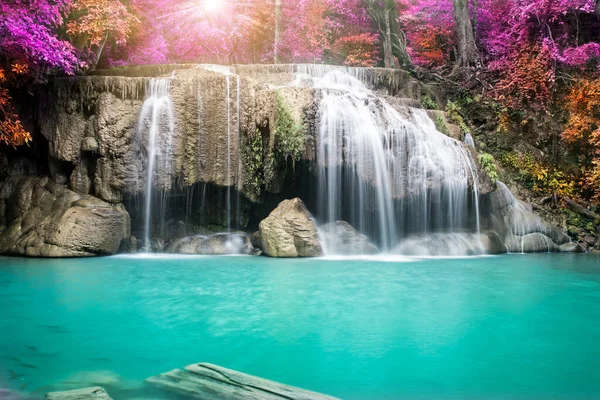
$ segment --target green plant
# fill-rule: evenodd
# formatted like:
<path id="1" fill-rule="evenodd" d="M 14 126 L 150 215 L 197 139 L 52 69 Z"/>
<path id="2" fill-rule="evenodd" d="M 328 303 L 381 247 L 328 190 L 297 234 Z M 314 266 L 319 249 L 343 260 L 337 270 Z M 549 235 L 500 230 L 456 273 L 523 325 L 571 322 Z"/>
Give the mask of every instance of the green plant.
<path id="1" fill-rule="evenodd" d="M 434 100 L 427 94 L 426 94 L 421 97 L 421 103 L 425 109 L 433 110 L 438 109 L 438 106 L 435 100 Z"/>
<path id="2" fill-rule="evenodd" d="M 449 133 L 446 123 L 442 115 L 441 114 L 437 114 L 434 120 L 435 126 L 438 131 L 446 135 L 450 134 Z"/>
<path id="3" fill-rule="evenodd" d="M 459 126 L 461 131 L 464 135 L 472 133 L 470 129 L 464 120 L 463 116 L 461 114 L 462 109 L 456 102 L 448 101 L 446 108 L 446 112 L 449 120 L 452 123 Z"/>
<path id="4" fill-rule="evenodd" d="M 494 184 L 498 181 L 499 175 L 498 177 L 497 167 L 493 156 L 487 153 L 480 153 L 478 158 L 479 163 L 482 169 L 487 175 Z"/>
<path id="5" fill-rule="evenodd" d="M 257 128 L 254 136 L 248 139 L 248 144 L 244 147 L 246 163 L 245 183 L 250 188 L 250 192 L 259 197 L 261 193 L 264 180 L 264 160 L 263 141 L 261 133 Z"/>
<path id="6" fill-rule="evenodd" d="M 306 138 L 304 125 L 296 122 L 279 93 L 276 93 L 275 127 L 276 145 L 276 151 L 278 156 L 284 161 L 291 159 L 294 166 L 296 161 L 300 160 L 304 151 Z"/>
<path id="7" fill-rule="evenodd" d="M 512 152 L 510 153 L 505 153 L 500 156 L 500 160 L 502 164 L 510 168 L 514 173 L 514 179 L 522 184 L 527 188 L 538 193 L 555 193 L 563 196 L 572 197 L 576 195 L 575 184 L 572 180 L 567 178 L 563 172 L 554 168 L 550 168 L 537 161 L 532 154 L 521 154 Z"/>

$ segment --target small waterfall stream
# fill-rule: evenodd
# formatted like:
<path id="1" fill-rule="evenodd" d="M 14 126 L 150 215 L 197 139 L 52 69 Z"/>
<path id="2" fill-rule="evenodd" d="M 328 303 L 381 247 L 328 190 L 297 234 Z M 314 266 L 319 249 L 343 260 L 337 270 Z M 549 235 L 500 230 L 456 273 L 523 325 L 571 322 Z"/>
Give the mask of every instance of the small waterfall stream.
<path id="1" fill-rule="evenodd" d="M 400 240 L 414 234 L 452 233 L 479 230 L 477 172 L 475 161 L 465 145 L 437 131 L 434 123 L 423 109 L 394 106 L 383 97 L 375 94 L 360 79 L 360 69 L 326 68 L 315 66 L 298 67 L 299 76 L 295 82 L 310 79 L 313 87 L 324 90 L 319 111 L 317 139 L 318 184 L 320 196 L 318 216 L 326 223 L 344 219 L 361 232 L 378 239 L 381 250 L 392 250 Z"/>
<path id="2" fill-rule="evenodd" d="M 464 143 L 472 148 L 475 148 L 475 143 L 473 138 L 471 134 L 470 133 L 466 133 L 464 139 Z"/>
<path id="3" fill-rule="evenodd" d="M 144 211 L 144 247 L 146 251 L 150 249 L 152 209 L 153 205 L 153 193 L 155 187 L 169 190 L 171 182 L 166 180 L 170 180 L 172 141 L 174 130 L 174 124 L 173 105 L 169 95 L 170 84 L 169 79 L 164 78 L 160 79 L 151 79 L 148 86 L 148 95 L 143 105 L 139 119 L 137 136 L 140 143 L 147 142 L 146 149 L 147 154 L 146 161 L 146 185 Z M 163 222 L 167 206 L 165 197 L 161 194 L 158 207 L 161 220 Z M 161 171 L 160 175 L 157 171 Z"/>

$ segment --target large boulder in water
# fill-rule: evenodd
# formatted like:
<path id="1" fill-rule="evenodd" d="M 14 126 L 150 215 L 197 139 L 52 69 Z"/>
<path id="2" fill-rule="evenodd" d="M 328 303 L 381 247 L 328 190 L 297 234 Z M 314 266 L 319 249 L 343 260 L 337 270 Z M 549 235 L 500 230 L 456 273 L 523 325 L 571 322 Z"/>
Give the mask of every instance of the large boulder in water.
<path id="1" fill-rule="evenodd" d="M 0 254 L 21 255 L 40 257 L 74 257 L 117 254 L 122 240 L 130 237 L 130 217 L 122 205 L 112 205 L 92 196 L 82 196 L 66 188 L 65 184 L 59 184 L 46 177 L 15 177 L 8 179 L 0 185 L 0 199 L 7 207 L 0 217 Z"/>
<path id="2" fill-rule="evenodd" d="M 280 203 L 276 209 L 272 211 L 270 215 L 259 224 L 260 240 L 262 249 L 265 254 L 271 257 L 310 257 L 321 256 L 323 252 L 316 225 L 310 214 L 302 201 L 298 197 L 290 200 L 285 200 Z"/>
<path id="3" fill-rule="evenodd" d="M 366 235 L 362 234 L 355 229 L 347 221 L 336 221 L 321 226 L 320 231 L 325 242 L 325 246 L 328 252 L 332 254 L 355 255 L 370 254 L 374 254 L 378 252 L 377 246 L 372 243 Z"/>
<path id="4" fill-rule="evenodd" d="M 166 246 L 165 250 L 170 253 L 189 254 L 214 255 L 237 254 L 249 254 L 253 251 L 253 247 L 251 243 L 250 238 L 247 234 L 241 233 L 234 233 L 230 234 L 224 233 L 207 236 L 201 235 L 187 237 L 176 240 Z"/>

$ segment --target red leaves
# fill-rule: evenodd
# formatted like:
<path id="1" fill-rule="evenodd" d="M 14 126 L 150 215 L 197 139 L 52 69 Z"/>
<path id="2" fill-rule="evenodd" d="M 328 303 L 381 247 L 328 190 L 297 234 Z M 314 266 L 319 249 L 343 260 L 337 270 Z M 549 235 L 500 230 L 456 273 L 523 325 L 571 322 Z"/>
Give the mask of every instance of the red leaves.
<path id="1" fill-rule="evenodd" d="M 522 108 L 527 107 L 535 109 L 544 109 L 551 98 L 555 79 L 552 58 L 547 48 L 533 43 L 516 49 L 507 59 L 494 62 L 489 66 L 493 70 L 499 72 L 501 77 L 495 87 L 494 98 L 504 105 L 511 108 Z"/>
<path id="2" fill-rule="evenodd" d="M 348 66 L 365 67 L 374 67 L 380 59 L 379 57 L 378 44 L 378 35 L 366 33 L 348 36 L 338 39 L 334 45 L 334 50 L 339 56 L 343 64 Z"/>

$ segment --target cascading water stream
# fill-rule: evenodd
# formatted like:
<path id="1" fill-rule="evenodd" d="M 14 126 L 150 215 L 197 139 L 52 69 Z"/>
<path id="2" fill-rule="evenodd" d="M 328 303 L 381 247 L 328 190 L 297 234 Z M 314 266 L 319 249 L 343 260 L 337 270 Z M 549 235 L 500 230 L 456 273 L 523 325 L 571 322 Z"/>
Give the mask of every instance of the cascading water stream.
<path id="1" fill-rule="evenodd" d="M 382 250 L 392 250 L 401 239 L 415 234 L 452 233 L 472 231 L 479 233 L 478 179 L 476 162 L 465 145 L 437 131 L 434 123 L 424 110 L 404 106 L 396 107 L 371 91 L 361 81 L 366 75 L 361 69 L 331 68 L 316 66 L 300 66 L 295 69 L 298 74 L 295 85 L 309 79 L 313 86 L 323 91 L 318 117 L 317 144 L 318 178 L 319 192 L 322 196 L 319 206 L 319 217 L 326 223 L 344 219 L 360 231 L 377 238 Z M 472 222 L 473 207 L 475 216 L 474 227 Z"/>
<path id="2" fill-rule="evenodd" d="M 471 148 L 475 148 L 475 143 L 473 138 L 471 134 L 470 133 L 466 133 L 465 138 L 464 136 L 464 141 L 466 145 L 470 146 Z"/>
<path id="3" fill-rule="evenodd" d="M 169 94 L 169 79 L 152 79 L 148 86 L 148 96 L 143 105 L 138 124 L 137 136 L 140 144 L 145 141 L 146 145 L 146 183 L 144 213 L 144 248 L 148 251 L 151 247 L 151 238 L 153 195 L 155 185 L 164 189 L 169 189 L 171 176 L 170 172 L 172 138 L 174 130 L 174 123 L 173 106 Z M 163 226 L 164 212 L 166 208 L 165 199 L 161 197 L 159 206 L 161 221 L 161 227 Z"/>

